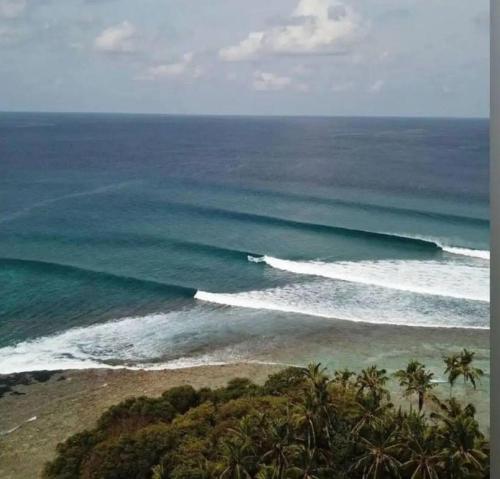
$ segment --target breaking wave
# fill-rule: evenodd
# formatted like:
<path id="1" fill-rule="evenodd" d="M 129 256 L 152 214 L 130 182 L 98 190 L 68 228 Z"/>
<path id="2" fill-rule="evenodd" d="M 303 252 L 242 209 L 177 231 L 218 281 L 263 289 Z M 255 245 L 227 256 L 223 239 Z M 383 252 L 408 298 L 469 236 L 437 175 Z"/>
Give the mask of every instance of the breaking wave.
<path id="1" fill-rule="evenodd" d="M 218 293 L 199 291 L 195 294 L 195 299 L 225 306 L 278 311 L 334 319 L 365 323 L 421 327 L 479 329 L 490 329 L 487 321 L 489 304 L 481 301 L 468 301 L 465 308 L 463 300 L 431 296 L 425 301 L 421 301 L 421 295 L 368 285 L 360 286 L 356 283 L 327 280 L 316 280 L 308 283 L 298 283 L 275 288 L 234 293 Z M 408 311 L 413 312 L 409 316 Z"/>
<path id="2" fill-rule="evenodd" d="M 384 260 L 325 262 L 321 261 L 293 261 L 276 258 L 269 256 L 258 257 L 248 256 L 249 261 L 258 263 L 262 262 L 276 269 L 287 271 L 295 274 L 316 276 L 376 286 L 415 293 L 479 301 L 489 301 L 489 268 L 465 263 L 435 261 L 431 260 Z"/>

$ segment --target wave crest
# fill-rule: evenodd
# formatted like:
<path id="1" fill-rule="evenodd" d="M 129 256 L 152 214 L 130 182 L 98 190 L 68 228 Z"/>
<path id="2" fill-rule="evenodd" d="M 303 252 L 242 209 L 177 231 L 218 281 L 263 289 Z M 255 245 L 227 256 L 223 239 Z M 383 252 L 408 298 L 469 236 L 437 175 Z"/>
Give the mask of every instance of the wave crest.
<path id="1" fill-rule="evenodd" d="M 294 261 L 281 259 L 268 256 L 249 260 L 253 262 L 263 262 L 273 268 L 297 274 L 323 277 L 331 279 L 381 287 L 414 293 L 439 296 L 485 302 L 489 302 L 489 268 L 474 265 L 434 261 L 412 260 L 388 260 L 325 262 L 319 261 Z"/>

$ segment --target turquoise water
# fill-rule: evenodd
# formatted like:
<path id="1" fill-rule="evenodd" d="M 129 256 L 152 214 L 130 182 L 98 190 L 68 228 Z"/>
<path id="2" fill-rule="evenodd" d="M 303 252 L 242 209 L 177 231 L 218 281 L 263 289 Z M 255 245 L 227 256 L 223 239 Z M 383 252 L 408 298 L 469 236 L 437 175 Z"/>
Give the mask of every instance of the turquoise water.
<path id="1" fill-rule="evenodd" d="M 484 120 L 404 119 L 189 117 L 108 115 L 0 114 L 0 372 L 44 368 L 177 363 L 254 358 L 259 347 L 277 347 L 305 334 L 314 334 L 336 321 L 389 327 L 487 329 L 489 322 L 488 122 Z"/>

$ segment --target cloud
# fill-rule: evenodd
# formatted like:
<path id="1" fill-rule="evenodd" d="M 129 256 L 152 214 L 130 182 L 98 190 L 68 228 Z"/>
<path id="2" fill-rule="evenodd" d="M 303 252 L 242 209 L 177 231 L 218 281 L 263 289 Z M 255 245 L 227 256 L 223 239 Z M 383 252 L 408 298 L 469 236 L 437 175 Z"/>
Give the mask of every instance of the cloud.
<path id="1" fill-rule="evenodd" d="M 253 89 L 259 91 L 278 91 L 291 88 L 304 92 L 308 91 L 308 86 L 304 83 L 298 83 L 288 76 L 282 76 L 269 72 L 268 72 L 258 70 L 254 72 L 252 84 Z"/>
<path id="2" fill-rule="evenodd" d="M 335 93 L 343 92 L 347 91 L 352 90 L 354 86 L 353 82 L 345 82 L 341 83 L 334 83 L 331 87 L 331 91 Z"/>
<path id="3" fill-rule="evenodd" d="M 27 2 L 26 0 L 0 0 L 0 18 L 6 18 L 11 19 L 20 17 L 26 10 Z"/>
<path id="4" fill-rule="evenodd" d="M 124 21 L 117 25 L 111 26 L 102 31 L 95 39 L 94 44 L 95 49 L 102 52 L 111 53 L 133 53 L 136 49 L 137 28 L 128 21 Z"/>
<path id="5" fill-rule="evenodd" d="M 152 80 L 176 77 L 184 76 L 188 76 L 191 78 L 198 78 L 203 73 L 200 67 L 194 64 L 193 60 L 194 56 L 192 52 L 190 52 L 183 55 L 179 61 L 173 63 L 159 64 L 149 68 L 143 78 L 146 79 Z"/>
<path id="6" fill-rule="evenodd" d="M 252 32 L 244 39 L 236 45 L 223 48 L 219 51 L 220 58 L 225 61 L 240 61 L 253 58 L 267 54 L 281 54 L 285 55 L 298 54 L 340 53 L 361 33 L 361 19 L 351 8 L 336 1 L 328 0 L 300 0 L 292 14 L 288 24 L 273 27 L 267 30 Z"/>
<path id="7" fill-rule="evenodd" d="M 381 91 L 385 85 L 385 81 L 383 80 L 377 80 L 369 86 L 369 91 L 373 93 L 377 93 Z"/>
<path id="8" fill-rule="evenodd" d="M 18 29 L 10 28 L 12 27 L 4 26 L 0 25 L 0 46 L 12 44 L 17 42 L 21 38 L 21 34 Z"/>
<path id="9" fill-rule="evenodd" d="M 284 76 L 279 76 L 268 72 L 256 71 L 254 73 L 252 86 L 253 85 L 254 90 L 263 91 L 274 90 L 272 91 L 282 90 L 292 85 L 292 78 Z"/>

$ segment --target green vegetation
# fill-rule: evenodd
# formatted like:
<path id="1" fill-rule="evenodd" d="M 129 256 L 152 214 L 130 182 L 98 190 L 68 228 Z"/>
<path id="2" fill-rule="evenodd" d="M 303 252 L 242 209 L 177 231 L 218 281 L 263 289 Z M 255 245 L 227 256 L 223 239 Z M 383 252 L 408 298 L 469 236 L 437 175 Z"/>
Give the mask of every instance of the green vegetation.
<path id="1" fill-rule="evenodd" d="M 95 429 L 77 434 L 58 446 L 58 457 L 45 467 L 45 479 L 284 479 L 363 479 L 406 479 L 472 479 L 489 477 L 489 444 L 479 429 L 473 405 L 461 405 L 455 398 L 441 400 L 433 394 L 433 375 L 419 362 L 411 361 L 406 368 L 398 371 L 394 375 L 403 388 L 403 396 L 417 398 L 419 407 L 414 407 L 411 400 L 397 408 L 392 404 L 387 385 L 389 378 L 385 370 L 372 366 L 356 374 L 350 370 L 336 371 L 331 379 L 318 363 L 305 368 L 289 368 L 270 376 L 263 386 L 257 386 L 247 379 L 232 379 L 225 388 L 194 390 L 191 386 L 174 387 L 158 398 L 141 397 L 127 400 L 109 409 L 100 419 Z M 482 373 L 472 366 L 473 354 L 465 350 L 445 361 L 451 385 L 460 374 L 474 386 Z"/>

